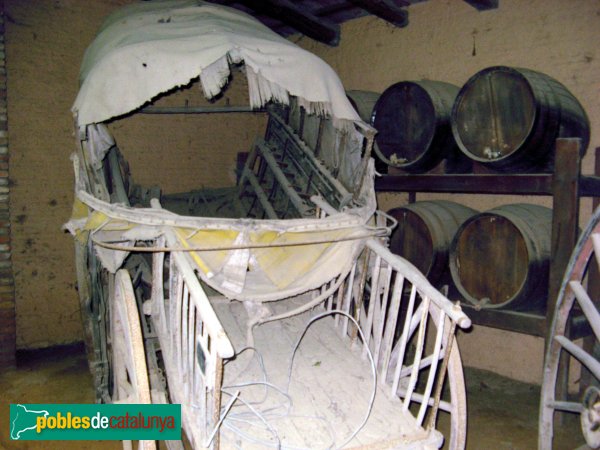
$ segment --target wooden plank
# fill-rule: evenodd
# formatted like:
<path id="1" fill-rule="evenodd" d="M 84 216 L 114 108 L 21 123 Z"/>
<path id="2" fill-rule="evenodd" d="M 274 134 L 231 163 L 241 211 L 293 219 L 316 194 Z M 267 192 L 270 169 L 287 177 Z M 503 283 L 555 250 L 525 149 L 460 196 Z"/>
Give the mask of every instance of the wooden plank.
<path id="1" fill-rule="evenodd" d="M 273 174 L 286 194 L 290 199 L 296 210 L 297 210 L 301 217 L 305 217 L 309 215 L 309 207 L 292 187 L 288 179 L 280 168 L 267 145 L 263 141 L 257 143 L 257 147 L 263 158 L 269 166 Z"/>
<path id="2" fill-rule="evenodd" d="M 592 300 L 597 303 L 600 303 L 600 275 L 598 271 L 598 267 L 592 263 L 590 274 L 589 272 L 588 287 L 588 292 L 593 293 L 596 295 Z M 594 179 L 599 181 L 598 189 L 596 190 L 592 204 L 592 214 L 600 205 L 600 147 L 595 148 L 595 154 Z"/>
<path id="3" fill-rule="evenodd" d="M 512 331 L 545 338 L 547 334 L 546 318 L 542 311 L 520 311 L 489 309 L 479 309 L 467 303 L 461 303 L 461 307 L 471 320 L 475 324 L 508 331 Z M 579 316 L 571 320 L 570 327 L 570 335 L 571 339 L 577 339 L 591 334 L 591 329 L 582 316 Z"/>
<path id="4" fill-rule="evenodd" d="M 215 379 L 213 393 L 213 414 L 212 418 L 211 427 L 215 427 L 218 423 L 220 419 L 221 403 L 221 390 L 223 379 L 224 366 L 221 358 L 217 357 L 215 366 Z M 213 439 L 213 450 L 219 450 L 220 446 L 220 434 L 218 430 Z"/>
<path id="5" fill-rule="evenodd" d="M 275 220 L 279 219 L 275 211 L 269 201 L 267 196 L 259 182 L 254 174 L 246 166 L 244 169 L 244 175 L 243 175 L 253 188 L 258 199 L 266 213 L 269 219 Z"/>
<path id="6" fill-rule="evenodd" d="M 305 160 L 309 171 L 314 180 L 314 184 L 318 184 L 317 188 L 322 196 L 324 196 L 329 203 L 333 203 L 333 199 L 328 193 L 330 192 L 342 207 L 348 204 L 352 196 L 339 180 L 335 178 L 322 162 L 318 160 L 310 148 L 299 137 L 290 126 L 286 124 L 282 117 L 275 113 L 270 115 L 274 122 L 278 124 L 288 140 L 293 144 L 294 156 L 297 161 L 299 158 Z"/>
<path id="7" fill-rule="evenodd" d="M 408 11 L 398 7 L 396 3 L 390 0 L 351 0 L 352 3 L 359 6 L 371 14 L 375 15 L 384 20 L 398 27 L 406 27 L 408 24 Z M 404 6 L 407 6 L 408 2 L 402 2 Z"/>
<path id="8" fill-rule="evenodd" d="M 594 176 L 581 176 L 579 184 L 579 195 L 585 197 L 600 197 L 600 172 L 598 172 L 598 153 L 596 156 L 596 171 Z M 600 147 L 596 150 L 599 151 Z"/>
<path id="9" fill-rule="evenodd" d="M 338 13 L 357 9 L 354 5 L 350 4 L 346 0 L 342 0 L 334 3 L 330 2 L 321 6 L 319 6 L 315 9 L 313 11 L 314 14 L 319 17 L 325 16 L 325 17 L 333 15 Z"/>
<path id="10" fill-rule="evenodd" d="M 578 234 L 579 200 L 578 196 L 579 188 L 580 158 L 580 139 L 561 139 L 556 140 L 555 172 L 553 179 L 553 213 L 552 238 L 549 285 L 546 318 L 547 316 L 547 331 L 545 348 L 548 348 L 552 333 L 551 327 L 556 308 L 556 302 L 564 275 L 567 266 L 576 243 Z M 566 351 L 561 353 L 556 384 L 556 399 L 565 399 L 568 391 L 568 382 L 569 356 Z M 570 336 L 571 331 L 568 323 L 565 330 L 565 335 Z"/>
<path id="11" fill-rule="evenodd" d="M 544 315 L 539 312 L 520 312 L 507 310 L 485 309 L 477 309 L 471 305 L 462 302 L 461 306 L 466 314 L 471 318 L 474 324 L 510 331 L 514 331 L 530 335 L 542 337 L 546 337 L 546 319 Z"/>
<path id="12" fill-rule="evenodd" d="M 505 175 L 492 174 L 488 175 L 460 174 L 453 175 L 388 175 L 380 177 L 375 180 L 375 191 L 406 192 L 467 193 L 479 193 L 503 195 L 507 194 L 552 195 L 553 191 L 551 174 Z"/>
<path id="13" fill-rule="evenodd" d="M 478 10 L 481 11 L 493 9 L 497 9 L 499 6 L 499 0 L 464 0 L 464 1 Z"/>
<path id="14" fill-rule="evenodd" d="M 340 26 L 324 18 L 320 18 L 312 14 L 312 13 L 288 0 L 242 0 L 243 3 L 255 11 L 280 20 L 290 26 L 307 36 L 331 46 L 338 46 L 340 38 Z"/>
<path id="15" fill-rule="evenodd" d="M 557 139 L 555 170 L 553 181 L 553 190 L 554 194 L 553 207 L 552 241 L 549 285 L 547 309 L 548 327 L 554 313 L 556 300 L 566 268 L 578 236 L 578 226 L 579 208 L 578 189 L 580 165 L 579 147 L 580 139 L 562 139 Z"/>
<path id="16" fill-rule="evenodd" d="M 305 334 L 295 356 L 288 393 L 294 398 L 290 420 L 273 421 L 272 424 L 284 441 L 284 446 L 301 446 L 309 448 L 322 448 L 332 440 L 323 425 L 327 421 L 333 429 L 338 444 L 349 436 L 364 416 L 372 389 L 372 377 L 369 361 L 361 358 L 360 346 L 352 347 L 349 340 L 340 336 L 334 327 L 332 318 L 323 318 L 312 325 Z M 255 347 L 262 356 L 269 383 L 285 389 L 288 385 L 288 372 L 292 350 L 314 311 L 279 321 L 267 323 L 254 329 Z M 366 424 L 357 437 L 347 447 L 372 446 L 368 448 L 389 448 L 381 442 L 401 437 L 414 436 L 414 419 L 402 412 L 400 399 L 387 397 L 382 383 L 377 386 L 374 408 Z M 282 399 L 271 389 L 265 401 L 265 390 L 259 387 L 231 387 L 232 384 L 263 380 L 264 373 L 260 370 L 256 355 L 248 351 L 225 364 L 224 388 L 229 391 L 240 389 L 243 394 L 239 397 L 249 401 L 262 401 L 257 409 L 266 410 Z M 215 308 L 235 347 L 239 349 L 245 347 L 247 318 L 242 305 L 238 302 L 218 304 Z M 286 299 L 269 305 L 276 314 L 294 307 L 302 303 L 299 299 Z M 226 428 L 223 432 L 222 448 L 229 448 L 233 442 L 231 434 Z M 312 415 L 317 415 L 325 420 L 310 420 Z M 240 428 L 247 425 L 239 423 Z"/>
<path id="17" fill-rule="evenodd" d="M 141 109 L 139 112 L 143 114 L 196 114 L 227 113 L 264 113 L 266 109 L 260 108 L 253 108 L 249 106 L 171 106 L 165 107 L 153 106 L 149 106 Z"/>

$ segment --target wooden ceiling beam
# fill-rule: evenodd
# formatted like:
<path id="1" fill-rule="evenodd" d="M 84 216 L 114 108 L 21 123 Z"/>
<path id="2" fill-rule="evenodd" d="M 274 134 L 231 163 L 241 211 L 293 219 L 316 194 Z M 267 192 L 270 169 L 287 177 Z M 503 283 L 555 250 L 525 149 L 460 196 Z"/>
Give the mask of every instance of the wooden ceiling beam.
<path id="1" fill-rule="evenodd" d="M 398 27 L 404 27 L 408 25 L 408 11 L 398 6 L 398 3 L 406 7 L 409 3 L 405 1 L 397 2 L 390 0 L 349 0 L 354 4 L 360 7 L 366 11 L 383 19 Z"/>
<path id="2" fill-rule="evenodd" d="M 255 11 L 274 18 L 294 28 L 303 34 L 316 40 L 331 46 L 337 46 L 340 39 L 340 26 L 324 18 L 320 18 L 309 12 L 301 9 L 289 0 L 241 0 L 240 2 L 251 8 Z"/>
<path id="3" fill-rule="evenodd" d="M 319 7 L 313 11 L 315 15 L 319 17 L 324 16 L 328 16 L 332 14 L 337 14 L 335 13 L 346 11 L 353 8 L 356 8 L 356 6 L 345 1 L 346 0 L 342 0 L 337 3 L 329 3 L 323 6 Z"/>
<path id="4" fill-rule="evenodd" d="M 220 5 L 229 6 L 233 5 L 233 4 L 237 3 L 237 0 L 207 0 L 211 3 L 215 3 Z"/>
<path id="5" fill-rule="evenodd" d="M 499 6 L 499 0 L 463 0 L 467 3 L 475 8 L 480 11 L 493 9 L 497 9 Z"/>

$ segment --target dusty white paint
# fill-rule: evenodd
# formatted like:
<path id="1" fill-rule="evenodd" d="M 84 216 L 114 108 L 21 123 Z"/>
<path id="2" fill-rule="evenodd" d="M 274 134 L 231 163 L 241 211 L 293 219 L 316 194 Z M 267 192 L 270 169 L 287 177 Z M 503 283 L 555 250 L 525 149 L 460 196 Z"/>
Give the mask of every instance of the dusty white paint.
<path id="1" fill-rule="evenodd" d="M 107 19 L 98 36 L 86 52 L 80 73 L 81 88 L 73 107 L 79 125 L 102 122 L 135 110 L 160 94 L 188 84 L 199 76 L 206 97 L 211 98 L 218 94 L 227 83 L 231 64 L 245 63 L 251 107 L 259 107 L 271 100 L 288 103 L 288 95 L 295 95 L 309 111 L 329 114 L 343 121 L 362 121 L 346 97 L 344 89 L 335 72 L 319 58 L 278 35 L 251 17 L 238 11 L 195 0 L 140 2 L 122 9 Z"/>

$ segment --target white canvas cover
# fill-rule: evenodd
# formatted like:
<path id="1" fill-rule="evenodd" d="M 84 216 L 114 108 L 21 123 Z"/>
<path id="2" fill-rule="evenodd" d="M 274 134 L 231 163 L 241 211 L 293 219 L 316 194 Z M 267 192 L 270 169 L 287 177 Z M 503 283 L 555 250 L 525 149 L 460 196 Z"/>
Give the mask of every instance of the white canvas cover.
<path id="1" fill-rule="evenodd" d="M 85 55 L 81 70 L 81 87 L 73 107 L 78 126 L 86 138 L 80 142 L 85 161 L 95 170 L 101 170 L 105 155 L 115 143 L 103 122 L 139 108 L 157 96 L 183 85 L 198 77 L 207 98 L 218 94 L 227 82 L 231 63 L 243 63 L 248 81 L 251 106 L 259 107 L 271 100 L 289 104 L 289 95 L 296 96 L 299 104 L 310 112 L 332 115 L 334 126 L 344 129 L 348 139 L 356 142 L 356 152 L 347 159 L 347 178 L 352 179 L 358 192 L 354 206 L 328 219 L 304 219 L 276 221 L 213 219 L 184 217 L 162 210 L 146 210 L 107 203 L 93 193 L 80 157 L 74 155 L 76 194 L 73 218 L 64 226 L 81 241 L 93 238 L 95 251 L 105 268 L 114 273 L 120 268 L 128 252 L 102 246 L 103 242 L 120 242 L 125 250 L 139 240 L 153 240 L 161 236 L 171 237 L 170 247 L 184 251 L 188 248 L 212 246 L 234 248 L 228 251 L 187 251 L 201 279 L 228 297 L 240 300 L 269 301 L 292 296 L 321 286 L 330 280 L 348 273 L 368 237 L 382 234 L 368 225 L 376 207 L 373 185 L 374 170 L 371 162 L 363 177 L 360 173 L 362 138 L 353 123 L 362 121 L 347 99 L 342 83 L 332 69 L 321 59 L 279 36 L 253 18 L 236 10 L 196 0 L 155 0 L 127 6 L 109 17 Z M 285 246 L 292 242 L 312 242 L 316 240 L 330 242 L 296 247 Z M 274 247 L 248 249 L 257 244 L 268 244 Z"/>
<path id="2" fill-rule="evenodd" d="M 218 94 L 226 83 L 230 72 L 229 63 L 244 63 L 249 86 L 251 107 L 260 107 L 272 99 L 287 104 L 289 95 L 297 96 L 299 101 L 308 111 L 332 115 L 338 127 L 361 120 L 349 102 L 342 85 L 334 71 L 321 59 L 281 37 L 253 18 L 239 11 L 196 0 L 155 0 L 127 6 L 107 19 L 94 42 L 86 51 L 80 73 L 81 87 L 72 109 L 79 126 L 102 122 L 135 110 L 147 103 L 160 94 L 186 84 L 199 76 L 205 94 L 209 99 Z"/>

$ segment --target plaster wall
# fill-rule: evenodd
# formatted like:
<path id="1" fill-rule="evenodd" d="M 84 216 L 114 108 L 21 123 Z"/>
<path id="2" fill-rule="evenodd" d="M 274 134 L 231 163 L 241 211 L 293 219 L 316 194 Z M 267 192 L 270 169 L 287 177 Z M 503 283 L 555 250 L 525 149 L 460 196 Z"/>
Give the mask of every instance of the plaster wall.
<path id="1" fill-rule="evenodd" d="M 116 120 L 109 125 L 120 149 L 129 163 L 134 182 L 144 186 L 159 185 L 163 193 L 185 192 L 204 187 L 224 187 L 236 185 L 235 167 L 237 152 L 248 152 L 256 136 L 264 133 L 266 122 L 266 113 L 223 113 L 219 114 L 136 114 Z M 245 75 L 236 69 L 228 86 L 221 97 L 210 102 L 204 98 L 199 82 L 195 81 L 185 88 L 159 99 L 155 103 L 156 107 L 175 106 L 249 106 L 248 91 Z"/>
<path id="2" fill-rule="evenodd" d="M 83 53 L 105 16 L 128 0 L 101 0 L 87 3 L 74 0 L 7 0 L 7 52 L 11 166 L 11 217 L 13 225 L 13 256 L 17 302 L 18 348 L 41 347 L 81 340 L 81 333 L 71 238 L 59 229 L 70 214 L 73 180 L 69 154 L 74 146 L 70 108 L 77 91 L 78 69 Z M 461 0 L 433 0 L 410 6 L 410 26 L 401 30 L 371 16 L 344 23 L 340 47 L 330 48 L 305 38 L 292 38 L 330 63 L 341 77 L 347 89 L 382 91 L 396 81 L 425 78 L 441 80 L 461 85 L 474 73 L 493 64 L 526 67 L 545 72 L 565 84 L 581 101 L 590 118 L 592 133 L 590 149 L 600 145 L 600 135 L 597 125 L 600 121 L 600 54 L 596 48 L 600 38 L 600 0 L 501 0 L 499 9 L 480 13 Z M 235 114 L 224 116 L 163 117 L 138 115 L 114 121 L 110 126 L 130 164 L 135 181 L 143 185 L 160 184 L 165 192 L 175 192 L 203 186 L 224 186 L 233 183 L 234 153 L 248 149 L 257 129 L 261 128 L 263 117 Z M 476 326 L 471 333 L 459 336 L 464 360 L 469 365 L 491 370 L 525 381 L 540 382 L 543 344 L 542 339 Z M 537 198 L 456 195 L 431 197 L 452 199 L 482 210 L 504 203 L 527 201 L 551 205 L 551 200 Z M 219 103 L 245 104 L 243 83 L 236 76 L 230 89 Z M 192 86 L 167 102 L 202 104 L 197 88 Z M 385 210 L 406 203 L 406 196 L 381 194 L 380 207 Z M 583 160 L 583 172 L 592 172 L 592 151 Z M 590 215 L 591 202 L 582 202 L 582 222 Z"/>
<path id="3" fill-rule="evenodd" d="M 593 173 L 593 150 L 600 145 L 600 53 L 597 46 L 600 41 L 600 2 L 596 0 L 575 0 L 566 2 L 559 0 L 501 0 L 499 9 L 480 12 L 461 0 L 440 0 L 420 3 L 408 7 L 410 24 L 404 29 L 396 28 L 377 18 L 370 16 L 347 22 L 342 27 L 341 44 L 335 48 L 328 47 L 306 38 L 296 38 L 299 44 L 326 60 L 340 76 L 346 88 L 381 92 L 394 83 L 405 80 L 427 79 L 445 81 L 461 87 L 472 75 L 487 67 L 501 65 L 530 68 L 547 74 L 562 82 L 580 101 L 587 112 L 591 125 L 591 143 L 582 164 L 582 173 Z M 543 354 L 543 339 L 475 325 L 471 333 L 460 333 L 459 340 L 465 364 L 493 371 L 519 380 L 537 383 L 541 381 Z M 551 198 L 514 196 L 418 194 L 417 199 L 448 199 L 482 210 L 509 203 L 528 202 L 552 207 Z M 383 193 L 379 195 L 379 208 L 386 210 L 407 203 L 407 195 Z M 585 224 L 591 213 L 591 200 L 582 200 L 580 224 Z"/>
<path id="4" fill-rule="evenodd" d="M 69 156 L 75 148 L 71 108 L 77 93 L 79 68 L 83 54 L 107 15 L 133 0 L 101 0 L 89 2 L 74 0 L 7 0 L 5 4 L 10 130 L 11 215 L 15 280 L 18 348 L 36 348 L 79 341 L 83 339 L 76 286 L 72 238 L 60 229 L 70 216 L 73 199 L 73 170 Z M 179 192 L 202 187 L 220 187 L 235 184 L 234 171 L 237 151 L 248 151 L 264 120 L 261 114 L 221 114 L 217 115 L 172 116 L 142 115 L 121 118 L 109 124 L 118 144 L 130 163 L 134 181 L 145 186 L 160 185 L 165 193 Z M 171 98 L 161 98 L 160 105 L 206 105 L 196 82 Z M 248 105 L 244 76 L 237 72 L 228 91 L 216 104 Z"/>
<path id="5" fill-rule="evenodd" d="M 9 132 L 11 163 L 10 171 L 11 189 L 12 256 L 15 279 L 18 348 L 42 347 L 80 340 L 82 336 L 75 280 L 72 238 L 61 231 L 61 225 L 69 218 L 72 202 L 73 171 L 69 156 L 74 148 L 73 128 L 70 108 L 77 92 L 79 64 L 84 51 L 105 16 L 125 1 L 81 2 L 74 0 L 10 0 L 5 2 L 6 22 L 6 49 L 10 127 Z"/>

